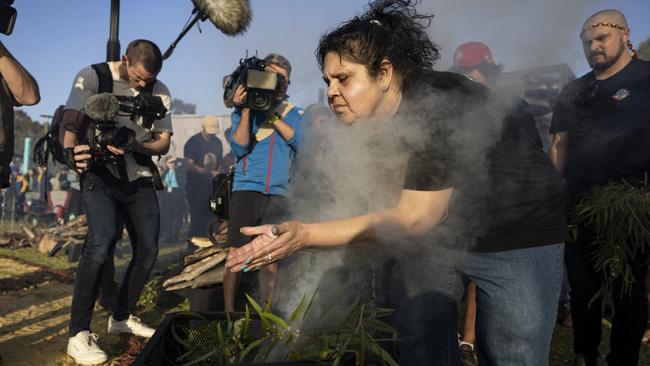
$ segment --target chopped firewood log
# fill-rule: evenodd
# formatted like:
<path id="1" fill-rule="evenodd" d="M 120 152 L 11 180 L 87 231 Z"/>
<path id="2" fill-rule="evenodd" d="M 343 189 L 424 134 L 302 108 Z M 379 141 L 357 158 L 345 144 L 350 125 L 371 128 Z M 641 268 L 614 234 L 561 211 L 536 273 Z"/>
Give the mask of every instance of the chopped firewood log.
<path id="1" fill-rule="evenodd" d="M 53 239 L 53 238 L 46 234 L 41 238 L 41 239 L 38 245 L 38 248 L 39 252 L 44 253 L 49 253 L 56 245 L 58 241 Z"/>
<path id="2" fill-rule="evenodd" d="M 212 255 L 195 262 L 184 267 L 181 273 L 187 273 L 193 271 L 197 268 L 202 266 L 205 263 L 210 261 L 214 256 L 219 254 L 223 252 L 225 252 L 226 257 L 227 255 L 227 250 L 225 251 L 220 251 Z"/>
<path id="3" fill-rule="evenodd" d="M 82 239 L 69 238 L 69 239 L 65 241 L 62 248 L 60 249 L 64 249 L 72 245 L 82 244 L 86 241 Z"/>
<path id="4" fill-rule="evenodd" d="M 184 264 L 185 266 L 189 265 L 209 256 L 217 253 L 223 250 L 225 248 L 212 246 L 207 248 L 202 248 L 198 251 L 192 254 L 188 255 L 184 258 Z"/>
<path id="5" fill-rule="evenodd" d="M 190 241 L 195 245 L 202 248 L 211 246 L 213 245 L 211 241 L 206 237 L 192 237 Z"/>
<path id="6" fill-rule="evenodd" d="M 24 233 L 32 240 L 36 238 L 36 235 L 32 230 L 25 226 L 22 226 L 21 228 Z"/>
<path id="7" fill-rule="evenodd" d="M 220 267 L 206 272 L 191 281 L 191 287 L 193 288 L 204 287 L 220 283 L 223 283 L 223 280 L 225 272 L 225 267 Z"/>
<path id="8" fill-rule="evenodd" d="M 223 283 L 223 279 L 225 271 L 225 267 L 220 267 L 206 272 L 191 281 L 187 281 L 176 284 L 165 288 L 166 291 L 172 291 L 181 289 L 189 287 L 194 288 L 204 287 L 221 283 Z"/>
<path id="9" fill-rule="evenodd" d="M 48 257 L 52 257 L 56 255 L 63 247 L 65 243 L 66 242 L 60 241 L 58 241 L 54 247 L 47 253 Z"/>
<path id="10" fill-rule="evenodd" d="M 163 283 L 163 287 L 164 287 L 185 281 L 190 281 L 224 261 L 227 256 L 227 251 L 223 251 L 212 256 L 206 258 L 196 263 L 185 268 L 181 274 L 177 276 L 171 278 L 167 280 Z M 188 271 L 188 267 L 193 267 Z"/>
<path id="11" fill-rule="evenodd" d="M 191 281 L 187 281 L 179 283 L 170 286 L 163 288 L 167 291 L 173 291 L 189 287 L 191 287 Z"/>
<path id="12" fill-rule="evenodd" d="M 79 228 L 81 229 L 77 229 L 74 231 L 67 231 L 56 233 L 56 235 L 61 236 L 86 236 L 87 234 L 87 228 Z"/>
<path id="13" fill-rule="evenodd" d="M 0 247 L 5 246 L 6 246 L 10 245 L 12 241 L 11 238 L 1 237 L 0 238 Z"/>

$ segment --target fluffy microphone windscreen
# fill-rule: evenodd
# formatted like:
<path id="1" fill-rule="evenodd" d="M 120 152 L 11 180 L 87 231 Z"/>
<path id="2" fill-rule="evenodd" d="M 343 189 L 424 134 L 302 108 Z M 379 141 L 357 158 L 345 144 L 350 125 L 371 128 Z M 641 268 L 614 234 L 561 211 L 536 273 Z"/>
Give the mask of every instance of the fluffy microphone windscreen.
<path id="1" fill-rule="evenodd" d="M 245 31 L 251 20 L 251 13 L 248 0 L 192 0 L 196 8 L 205 13 L 212 23 L 225 34 L 232 36 L 240 34 Z"/>
<path id="2" fill-rule="evenodd" d="M 99 121 L 113 121 L 119 111 L 119 102 L 115 96 L 109 93 L 101 93 L 89 97 L 84 106 L 84 111 L 86 115 L 92 119 Z"/>

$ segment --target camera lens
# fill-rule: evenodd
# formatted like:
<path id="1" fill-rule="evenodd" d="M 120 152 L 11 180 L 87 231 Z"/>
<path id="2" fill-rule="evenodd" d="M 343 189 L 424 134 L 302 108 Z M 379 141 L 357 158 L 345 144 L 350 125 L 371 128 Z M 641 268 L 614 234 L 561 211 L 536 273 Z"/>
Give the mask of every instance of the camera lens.
<path id="1" fill-rule="evenodd" d="M 120 127 L 112 130 L 107 134 L 109 134 L 108 139 L 108 144 L 115 146 L 119 148 L 131 148 L 135 141 L 135 132 L 128 128 L 124 127 Z"/>
<path id="2" fill-rule="evenodd" d="M 259 90 L 249 90 L 250 95 L 249 98 L 249 102 L 250 108 L 254 110 L 263 111 L 267 110 L 271 107 L 272 97 L 272 92 L 265 91 Z"/>

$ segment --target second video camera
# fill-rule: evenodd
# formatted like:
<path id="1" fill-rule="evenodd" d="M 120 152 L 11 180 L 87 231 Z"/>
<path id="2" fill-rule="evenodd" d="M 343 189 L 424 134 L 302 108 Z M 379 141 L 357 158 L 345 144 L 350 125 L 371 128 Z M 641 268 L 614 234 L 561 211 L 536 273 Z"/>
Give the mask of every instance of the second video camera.
<path id="1" fill-rule="evenodd" d="M 247 94 L 243 104 L 253 110 L 262 111 L 268 111 L 272 106 L 275 92 L 280 86 L 284 84 L 284 76 L 280 74 L 266 70 L 266 62 L 254 56 L 252 57 L 240 60 L 239 67 L 231 74 L 223 78 L 224 94 L 224 102 L 226 107 L 230 108 L 235 106 L 233 102 L 234 93 L 239 85 L 243 85 L 246 88 Z"/>

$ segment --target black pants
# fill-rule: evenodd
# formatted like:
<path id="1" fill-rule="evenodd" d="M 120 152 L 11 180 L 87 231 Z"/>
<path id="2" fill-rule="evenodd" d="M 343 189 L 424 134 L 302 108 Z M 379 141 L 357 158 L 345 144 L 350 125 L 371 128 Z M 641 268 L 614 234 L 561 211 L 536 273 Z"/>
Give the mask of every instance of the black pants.
<path id="1" fill-rule="evenodd" d="M 207 177 L 198 177 L 188 181 L 186 187 L 187 197 L 190 215 L 190 223 L 188 231 L 189 237 L 193 236 L 208 237 L 208 224 L 211 219 L 214 218 L 214 214 L 209 210 L 209 201 L 211 194 L 211 180 Z"/>
<path id="2" fill-rule="evenodd" d="M 586 229 L 581 229 L 578 242 L 566 244 L 565 257 L 571 289 L 571 311 L 573 323 L 574 341 L 574 349 L 576 353 L 583 354 L 587 360 L 595 360 L 598 356 L 597 350 L 601 340 L 602 318 L 602 302 L 598 300 L 589 305 L 592 299 L 602 285 L 603 277 L 600 273 L 596 273 L 591 260 L 593 248 L 590 244 L 593 237 Z M 631 291 L 631 297 L 620 297 L 620 282 L 615 284 L 613 294 L 614 309 L 615 313 L 612 322 L 612 329 L 610 343 L 611 350 L 607 358 L 609 365 L 637 365 L 641 341 L 648 318 L 648 307 L 644 279 L 647 267 L 644 263 L 644 258 L 637 258 L 632 264 L 634 280 Z"/>
<path id="3" fill-rule="evenodd" d="M 255 226 L 270 223 L 280 223 L 286 212 L 287 206 L 287 202 L 286 198 L 276 195 L 269 195 L 254 191 L 234 191 L 232 195 L 230 203 L 230 218 L 228 222 L 228 246 L 240 247 L 252 240 L 251 237 L 243 235 L 240 231 L 240 227 Z"/>
<path id="4" fill-rule="evenodd" d="M 162 191 L 159 198 L 161 213 L 161 232 L 162 240 L 166 240 L 171 242 L 175 242 L 179 239 L 178 235 L 181 229 L 185 205 L 183 193 L 180 188 L 173 188 L 169 190 Z"/>
<path id="5" fill-rule="evenodd" d="M 2 116 L 0 112 L 0 189 L 9 187 L 11 173 L 10 168 L 10 164 L 13 156 L 14 148 L 14 128 L 13 113 Z"/>
<path id="6" fill-rule="evenodd" d="M 104 169 L 100 167 L 85 174 L 82 180 L 82 197 L 86 212 L 88 225 L 88 237 L 76 272 L 69 328 L 69 333 L 71 337 L 84 330 L 89 330 L 94 305 L 100 283 L 100 275 L 105 264 L 110 261 L 118 235 L 117 227 L 123 221 L 131 236 L 133 255 L 120 287 L 113 315 L 115 320 L 124 320 L 131 314 L 135 307 L 141 292 L 148 279 L 157 257 L 158 251 L 159 208 L 151 179 L 141 179 L 124 185 L 121 181 L 113 177 Z"/>

